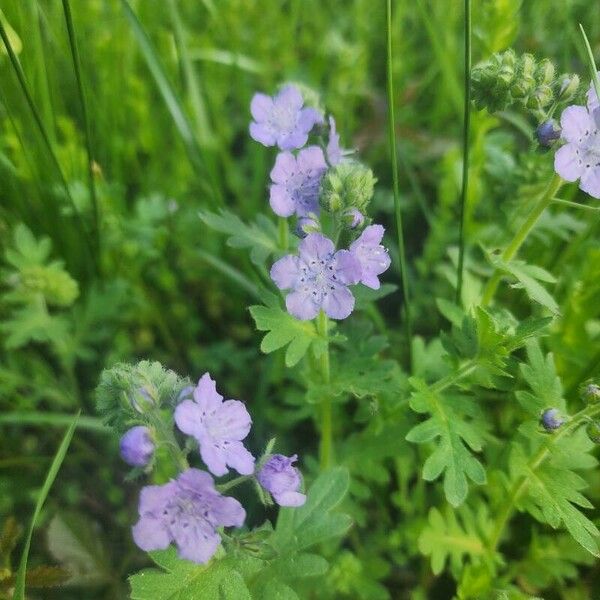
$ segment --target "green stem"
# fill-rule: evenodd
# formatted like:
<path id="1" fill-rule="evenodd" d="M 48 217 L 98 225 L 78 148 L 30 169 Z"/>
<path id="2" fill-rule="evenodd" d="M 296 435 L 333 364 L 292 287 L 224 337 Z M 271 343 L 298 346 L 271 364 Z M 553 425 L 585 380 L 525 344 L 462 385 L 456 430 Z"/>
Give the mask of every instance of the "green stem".
<path id="1" fill-rule="evenodd" d="M 287 218 L 283 217 L 279 217 L 278 223 L 279 241 L 279 246 L 282 251 L 287 252 L 289 247 L 289 228 Z"/>
<path id="2" fill-rule="evenodd" d="M 581 424 L 586 422 L 591 417 L 600 413 L 600 404 L 595 404 L 586 407 L 574 415 L 569 423 L 553 435 L 547 444 L 544 444 L 530 460 L 527 466 L 527 471 L 534 471 L 544 462 L 549 455 L 553 446 L 561 439 L 567 435 L 575 431 Z M 498 515 L 489 541 L 488 548 L 490 556 L 494 555 L 496 551 L 504 530 L 510 519 L 516 504 L 527 488 L 528 484 L 528 477 L 525 475 L 516 480 L 509 493 L 505 503 Z"/>
<path id="3" fill-rule="evenodd" d="M 509 262 L 513 259 L 542 214 L 552 201 L 555 195 L 563 184 L 563 180 L 556 174 L 555 174 L 542 195 L 532 209 L 527 218 L 516 233 L 512 240 L 503 252 L 501 257 L 503 262 Z M 502 276 L 502 270 L 496 269 L 487 284 L 484 290 L 481 305 L 486 306 L 492 300 Z"/>
<path id="4" fill-rule="evenodd" d="M 387 0 L 386 24 L 387 38 L 387 95 L 389 116 L 388 121 L 388 129 L 393 181 L 394 210 L 395 215 L 402 284 L 402 289 L 405 312 L 405 331 L 407 340 L 408 358 L 408 364 L 412 364 L 411 352 L 412 340 L 412 330 L 410 304 L 403 226 L 400 204 L 398 173 L 398 164 L 396 142 L 394 104 L 392 44 L 392 13 L 391 0 Z"/>
<path id="5" fill-rule="evenodd" d="M 460 304 L 463 284 L 465 239 L 464 233 L 466 214 L 466 205 L 468 192 L 469 176 L 469 152 L 470 146 L 469 142 L 470 124 L 471 80 L 471 61 L 472 57 L 471 46 L 471 0 L 465 0 L 464 5 L 464 16 L 465 22 L 464 33 L 465 37 L 464 60 L 465 78 L 464 101 L 463 138 L 463 154 L 462 185 L 460 203 L 459 240 L 459 251 L 457 277 L 456 304 Z"/>
<path id="6" fill-rule="evenodd" d="M 245 476 L 240 476 L 233 479 L 223 484 L 216 486 L 219 492 L 223 493 L 253 478 L 253 475 L 243 475 Z"/>
<path id="7" fill-rule="evenodd" d="M 328 388 L 323 395 L 321 406 L 321 430 L 320 453 L 320 465 L 322 470 L 326 469 L 331 466 L 332 460 L 333 435 L 332 428 L 332 407 L 331 398 Z M 329 348 L 328 325 L 328 318 L 322 310 L 317 317 L 317 331 L 326 341 L 325 346 L 319 358 L 319 366 L 323 383 L 328 387 L 330 380 L 330 365 Z"/>

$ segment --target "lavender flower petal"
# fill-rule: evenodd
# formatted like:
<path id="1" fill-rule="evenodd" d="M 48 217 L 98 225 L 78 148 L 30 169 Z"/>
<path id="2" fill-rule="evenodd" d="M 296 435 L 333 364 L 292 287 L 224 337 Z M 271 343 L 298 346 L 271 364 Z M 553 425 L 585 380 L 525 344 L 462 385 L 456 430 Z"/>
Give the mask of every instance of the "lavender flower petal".
<path id="1" fill-rule="evenodd" d="M 380 283 L 378 276 L 387 270 L 391 264 L 391 260 L 385 247 L 380 244 L 384 233 L 384 228 L 380 225 L 369 225 L 362 233 L 360 237 L 351 244 L 350 251 L 359 262 L 361 266 L 361 275 L 360 280 L 364 285 L 373 289 L 379 289 Z"/>

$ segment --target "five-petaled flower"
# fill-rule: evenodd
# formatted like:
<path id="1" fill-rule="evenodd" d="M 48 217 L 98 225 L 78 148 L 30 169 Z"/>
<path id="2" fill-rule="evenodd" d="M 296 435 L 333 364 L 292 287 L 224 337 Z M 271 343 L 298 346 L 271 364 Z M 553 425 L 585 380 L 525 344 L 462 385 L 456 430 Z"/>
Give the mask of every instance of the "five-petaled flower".
<path id="1" fill-rule="evenodd" d="M 303 108 L 303 98 L 298 88 L 292 85 L 286 85 L 274 98 L 261 93 L 255 94 L 251 102 L 251 113 L 254 120 L 250 125 L 250 134 L 253 139 L 266 146 L 272 146 L 276 145 L 283 150 L 299 149 L 307 143 L 309 133 L 315 124 L 323 122 L 323 118 L 319 111 L 311 107 Z"/>
<path id="2" fill-rule="evenodd" d="M 366 227 L 358 239 L 351 244 L 349 249 L 359 262 L 361 266 L 361 273 L 360 282 L 366 286 L 373 289 L 379 289 L 380 283 L 378 276 L 387 270 L 391 263 L 390 257 L 386 248 L 380 243 L 384 234 L 384 227 L 380 225 L 371 225 Z"/>
<path id="3" fill-rule="evenodd" d="M 595 198 L 600 199 L 600 109 L 597 96 L 593 86 L 588 93 L 588 107 L 574 105 L 566 108 L 561 115 L 562 138 L 567 142 L 555 153 L 555 170 L 564 180 L 572 182 L 579 180 L 580 189 Z"/>
<path id="4" fill-rule="evenodd" d="M 315 318 L 321 309 L 332 319 L 344 319 L 350 315 L 354 307 L 354 297 L 348 287 L 357 283 L 361 276 L 361 267 L 359 261 L 347 250 L 335 250 L 333 242 L 319 233 L 310 233 L 300 242 L 298 256 L 288 255 L 280 259 L 271 267 L 271 277 L 279 289 L 292 291 L 286 297 L 286 306 L 290 314 L 301 320 L 309 320 Z"/>
<path id="5" fill-rule="evenodd" d="M 241 442 L 248 435 L 251 425 L 251 418 L 243 403 L 236 400 L 226 400 L 217 392 L 215 381 L 211 379 L 209 373 L 204 373 L 193 392 L 193 400 L 189 399 L 183 401 L 175 408 L 175 422 L 182 432 L 195 438 L 198 442 L 202 459 L 210 471 L 218 477 L 228 473 L 227 465 L 244 475 L 248 475 L 254 472 L 254 458 Z"/>
<path id="6" fill-rule="evenodd" d="M 280 506 L 295 507 L 303 505 L 306 500 L 306 495 L 298 492 L 301 484 L 301 478 L 300 473 L 293 463 L 297 461 L 297 454 L 289 457 L 279 454 L 275 454 L 268 459 L 258 474 L 257 478 L 262 487 L 266 489 Z"/>
<path id="7" fill-rule="evenodd" d="M 273 183 L 270 189 L 270 206 L 276 214 L 283 217 L 288 217 L 295 213 L 299 216 L 306 216 L 312 213 L 316 214 L 320 211 L 318 202 L 320 182 L 327 167 L 322 150 L 316 146 L 310 146 L 300 151 L 296 157 L 291 152 L 282 152 L 277 155 L 275 164 L 270 174 Z"/>
<path id="8" fill-rule="evenodd" d="M 213 556 L 221 541 L 216 527 L 241 527 L 245 519 L 245 511 L 242 506 L 236 499 L 223 496 L 215 489 L 212 477 L 207 473 L 198 469 L 190 468 L 181 473 L 178 478 L 163 485 L 146 486 L 141 490 L 139 506 L 140 520 L 132 527 L 133 538 L 138 547 L 145 551 L 166 549 L 172 541 L 176 543 L 180 557 L 198 563 L 205 563 Z"/>

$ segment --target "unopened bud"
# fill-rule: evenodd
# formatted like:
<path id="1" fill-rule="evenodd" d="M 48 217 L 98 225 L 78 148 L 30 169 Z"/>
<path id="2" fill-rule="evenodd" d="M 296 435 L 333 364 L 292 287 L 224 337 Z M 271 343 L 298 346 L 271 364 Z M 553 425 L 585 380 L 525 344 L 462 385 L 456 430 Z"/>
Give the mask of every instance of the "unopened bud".
<path id="1" fill-rule="evenodd" d="M 540 420 L 540 424 L 548 431 L 553 431 L 561 427 L 565 422 L 565 418 L 561 414 L 559 410 L 555 408 L 549 408 L 544 411 L 541 416 Z"/>
<path id="2" fill-rule="evenodd" d="M 589 383 L 583 388 L 582 393 L 583 399 L 588 403 L 595 403 L 600 401 L 600 386 L 593 383 Z"/>
<path id="3" fill-rule="evenodd" d="M 320 198 L 321 205 L 326 211 L 335 212 L 352 207 L 364 212 L 372 197 L 376 180 L 371 170 L 358 162 L 346 161 L 339 164 L 327 171 L 321 183 Z"/>
<path id="4" fill-rule="evenodd" d="M 555 119 L 549 119 L 539 125 L 536 131 L 536 136 L 540 145 L 547 147 L 551 146 L 554 142 L 560 138 L 561 134 L 561 128 Z"/>
<path id="5" fill-rule="evenodd" d="M 588 424 L 586 428 L 586 432 L 590 440 L 596 444 L 600 444 L 600 423 L 597 421 L 593 421 Z"/>
<path id="6" fill-rule="evenodd" d="M 303 240 L 309 233 L 313 233 L 320 232 L 320 224 L 318 220 L 314 217 L 309 216 L 307 217 L 299 217 L 296 226 L 294 233 L 298 237 Z"/>
<path id="7" fill-rule="evenodd" d="M 355 208 L 349 208 L 344 214 L 344 222 L 350 229 L 354 229 L 363 225 L 365 219 L 363 214 L 359 210 Z"/>
<path id="8" fill-rule="evenodd" d="M 573 99 L 577 93 L 580 85 L 580 79 L 578 75 L 574 74 L 568 74 L 570 75 L 565 75 L 560 79 L 559 84 L 558 99 L 561 101 L 567 102 Z"/>

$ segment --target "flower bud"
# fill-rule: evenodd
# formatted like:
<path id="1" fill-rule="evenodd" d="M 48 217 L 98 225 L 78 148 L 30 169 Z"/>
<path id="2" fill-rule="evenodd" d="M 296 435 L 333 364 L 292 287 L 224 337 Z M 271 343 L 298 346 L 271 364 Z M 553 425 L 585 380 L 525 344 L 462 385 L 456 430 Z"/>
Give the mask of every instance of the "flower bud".
<path id="1" fill-rule="evenodd" d="M 555 141 L 559 139 L 561 135 L 561 128 L 555 119 L 549 119 L 539 125 L 536 131 L 536 136 L 540 145 L 548 147 L 552 145 Z"/>
<path id="2" fill-rule="evenodd" d="M 335 212 L 352 207 L 364 212 L 373 194 L 374 185 L 376 181 L 371 170 L 357 162 L 347 161 L 339 164 L 327 171 L 321 183 L 320 198 L 321 205 L 326 211 Z"/>
<path id="3" fill-rule="evenodd" d="M 544 411 L 541 416 L 540 420 L 540 424 L 548 431 L 553 431 L 561 427 L 565 422 L 565 418 L 561 414 L 559 410 L 555 408 L 549 408 Z"/>
<path id="4" fill-rule="evenodd" d="M 600 401 L 600 386 L 593 383 L 589 383 L 583 388 L 582 393 L 583 399 L 588 403 L 595 403 Z"/>
<path id="5" fill-rule="evenodd" d="M 120 454 L 123 460 L 131 466 L 138 467 L 143 467 L 147 465 L 152 457 L 155 447 L 150 434 L 150 430 L 144 426 L 137 426 L 128 430 L 122 437 L 120 441 Z"/>
<path id="6" fill-rule="evenodd" d="M 552 84 L 555 76 L 555 68 L 553 63 L 548 59 L 543 59 L 538 65 L 536 69 L 536 78 L 539 84 L 543 84 L 548 85 Z"/>
<path id="7" fill-rule="evenodd" d="M 128 399 L 133 409 L 138 413 L 142 414 L 158 404 L 155 398 L 155 394 L 149 386 L 142 386 L 133 390 L 130 394 Z"/>
<path id="8" fill-rule="evenodd" d="M 306 496 L 298 491 L 301 484 L 301 478 L 300 473 L 293 463 L 297 461 L 297 454 L 289 457 L 279 454 L 275 454 L 270 457 L 259 472 L 257 478 L 261 486 L 269 492 L 280 506 L 296 507 L 304 504 L 306 500 Z"/>
<path id="9" fill-rule="evenodd" d="M 547 106 L 552 102 L 554 98 L 554 94 L 551 87 L 547 85 L 542 85 L 536 88 L 534 92 L 530 97 L 527 102 L 527 107 L 535 110 L 536 109 L 543 108 Z"/>
<path id="10" fill-rule="evenodd" d="M 574 99 L 578 91 L 580 84 L 579 76 L 575 74 L 569 74 L 561 77 L 558 83 L 559 83 L 558 99 L 563 102 L 568 102 Z"/>
<path id="11" fill-rule="evenodd" d="M 600 422 L 596 421 L 591 421 L 586 427 L 586 432 L 590 440 L 596 444 L 600 444 Z"/>
<path id="12" fill-rule="evenodd" d="M 310 216 L 298 218 L 294 232 L 297 237 L 303 239 L 310 233 L 316 233 L 320 232 L 320 224 L 316 217 Z"/>
<path id="13" fill-rule="evenodd" d="M 354 208 L 349 208 L 344 214 L 343 218 L 344 224 L 346 224 L 350 229 L 354 229 L 358 227 L 362 226 L 365 220 L 364 216 L 358 209 Z"/>

